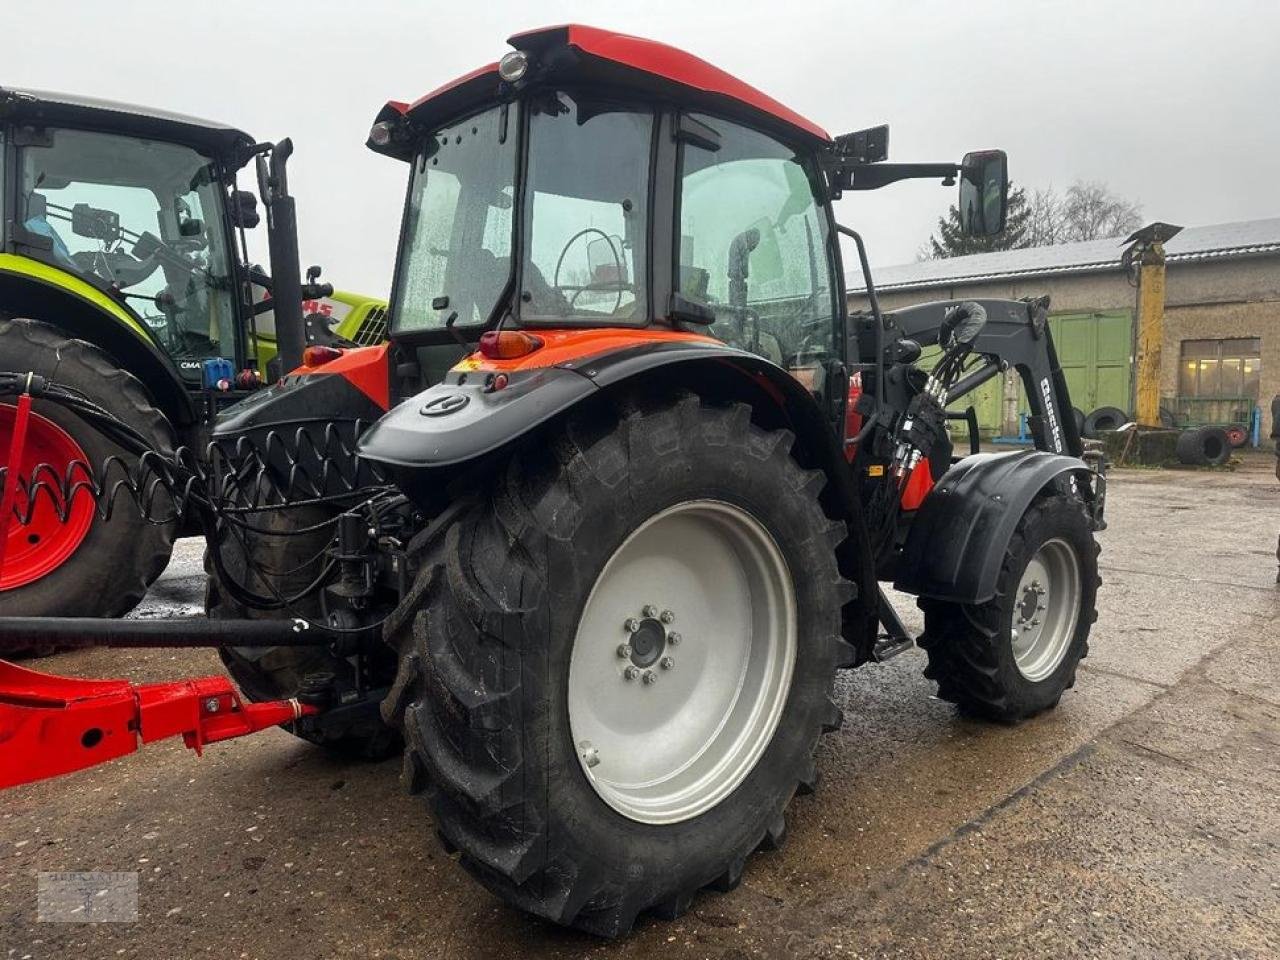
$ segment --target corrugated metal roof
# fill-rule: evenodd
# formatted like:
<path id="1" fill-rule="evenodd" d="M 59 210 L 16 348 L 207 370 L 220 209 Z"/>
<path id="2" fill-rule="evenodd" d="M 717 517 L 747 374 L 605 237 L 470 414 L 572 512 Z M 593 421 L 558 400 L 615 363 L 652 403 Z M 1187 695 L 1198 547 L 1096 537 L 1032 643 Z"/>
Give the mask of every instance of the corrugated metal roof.
<path id="1" fill-rule="evenodd" d="M 879 290 L 922 289 L 1025 277 L 1103 272 L 1120 269 L 1120 257 L 1127 245 L 1122 239 L 1116 238 L 926 261 L 873 269 L 873 277 Z M 1172 263 L 1235 258 L 1280 253 L 1280 217 L 1186 228 L 1165 244 L 1167 262 Z M 863 288 L 860 282 L 849 291 L 860 292 Z"/>

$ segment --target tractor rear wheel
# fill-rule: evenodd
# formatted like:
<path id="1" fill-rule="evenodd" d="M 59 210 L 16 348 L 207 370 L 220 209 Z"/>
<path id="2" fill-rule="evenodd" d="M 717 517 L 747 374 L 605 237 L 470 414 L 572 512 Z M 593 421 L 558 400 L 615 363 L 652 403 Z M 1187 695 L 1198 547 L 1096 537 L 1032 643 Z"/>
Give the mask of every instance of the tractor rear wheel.
<path id="1" fill-rule="evenodd" d="M 26 524 L 10 524 L 0 582 L 0 613 L 11 616 L 117 617 L 133 609 L 169 562 L 176 524 L 148 522 L 133 499 L 121 492 L 112 499 L 109 519 L 103 519 L 86 482 L 103 482 L 99 474 L 109 457 L 119 457 L 125 466 L 136 460 L 67 408 L 44 400 L 33 402 L 21 475 L 29 481 L 38 464 L 49 464 L 40 472 L 47 486 L 55 475 L 61 487 L 70 473 L 71 483 L 85 483 L 66 505 L 59 490 L 38 491 L 29 509 L 22 493 L 16 510 L 31 513 Z M 78 391 L 152 441 L 158 450 L 172 450 L 174 438 L 168 420 L 154 405 L 139 381 L 98 348 L 37 320 L 0 320 L 0 370 L 32 372 Z M 0 403 L 0 466 L 7 459 L 16 407 Z M 162 493 L 154 504 L 159 513 L 172 512 Z M 105 482 L 113 483 L 123 478 L 123 469 L 114 467 Z"/>
<path id="2" fill-rule="evenodd" d="M 1017 722 L 1056 705 L 1062 693 L 1074 684 L 1077 665 L 1087 653 L 1087 638 L 1096 616 L 1095 597 L 1100 581 L 1097 570 L 1098 546 L 1082 506 L 1074 498 L 1056 493 L 1036 499 L 1021 519 L 1004 558 L 993 599 L 976 606 L 922 598 L 917 602 L 924 612 L 925 630 L 919 642 L 929 655 L 925 676 L 938 682 L 938 697 L 956 704 L 967 713 L 1002 722 Z"/>
<path id="3" fill-rule="evenodd" d="M 211 551 L 217 549 L 225 573 L 237 584 L 260 596 L 291 596 L 302 591 L 322 572 L 326 561 L 325 551 L 334 532 L 330 514 L 315 506 L 246 514 L 248 522 L 259 531 L 224 530 L 221 544 L 207 546 L 204 561 L 207 576 L 205 602 L 207 616 L 212 619 L 281 619 L 302 616 L 322 622 L 326 618 L 318 595 L 314 594 L 281 609 L 267 610 L 251 608 L 236 601 L 212 559 Z M 253 701 L 288 699 L 298 694 L 308 676 L 329 674 L 341 680 L 349 679 L 355 670 L 351 662 L 320 647 L 228 647 L 219 651 L 224 664 L 246 697 Z M 369 760 L 383 760 L 400 750 L 398 733 L 383 724 L 375 711 L 346 728 L 324 732 L 291 724 L 285 727 L 296 735 L 344 757 Z M 383 675 L 392 674 L 389 665 Z"/>
<path id="4" fill-rule="evenodd" d="M 501 466 L 488 489 L 454 505 L 453 520 L 416 548 L 419 564 L 414 586 L 387 625 L 387 637 L 400 653 L 400 672 L 383 712 L 405 731 L 405 783 L 424 795 L 441 837 L 479 881 L 506 902 L 556 922 L 610 937 L 624 934 L 643 911 L 674 919 L 703 887 L 725 890 L 737 884 L 750 853 L 782 842 L 790 798 L 815 786 L 814 751 L 820 734 L 841 722 L 832 695 L 835 670 L 852 663 L 852 648 L 840 639 L 841 608 L 854 592 L 838 573 L 835 548 L 845 537 L 845 525 L 827 517 L 817 499 L 825 476 L 802 468 L 791 455 L 792 435 L 753 425 L 747 405 L 709 406 L 690 394 L 640 409 L 584 411 Z"/>

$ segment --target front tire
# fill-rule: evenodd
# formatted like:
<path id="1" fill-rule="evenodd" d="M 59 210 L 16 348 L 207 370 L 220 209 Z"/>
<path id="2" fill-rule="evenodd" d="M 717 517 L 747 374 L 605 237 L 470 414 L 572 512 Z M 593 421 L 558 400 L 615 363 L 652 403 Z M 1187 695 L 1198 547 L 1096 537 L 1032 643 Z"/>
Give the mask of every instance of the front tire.
<path id="1" fill-rule="evenodd" d="M 840 715 L 831 698 L 835 669 L 852 664 L 852 649 L 839 638 L 841 608 L 854 591 L 838 574 L 835 551 L 846 529 L 826 516 L 817 499 L 825 477 L 801 468 L 790 454 L 791 434 L 753 425 L 748 406 L 711 407 L 689 394 L 650 409 L 578 415 L 545 443 L 510 459 L 488 490 L 456 506 L 455 519 L 420 549 L 416 584 L 388 624 L 387 637 L 400 653 L 401 670 L 383 713 L 404 728 L 406 781 L 411 791 L 424 793 L 440 833 L 468 870 L 501 899 L 540 916 L 603 936 L 623 935 L 644 910 L 669 918 L 680 915 L 701 887 L 732 888 L 754 849 L 779 845 L 785 833 L 784 810 L 795 793 L 815 786 L 814 748 L 821 732 L 838 727 Z"/>
<path id="2" fill-rule="evenodd" d="M 929 657 L 924 676 L 938 683 L 938 696 L 972 715 L 1001 722 L 1018 722 L 1057 705 L 1062 693 L 1074 685 L 1078 662 L 1087 655 L 1088 634 L 1096 618 L 1097 558 L 1099 547 L 1080 501 L 1059 493 L 1036 498 L 1020 520 L 1002 563 L 995 596 L 984 604 L 968 605 L 923 598 L 917 602 L 924 613 L 925 629 L 919 643 Z"/>

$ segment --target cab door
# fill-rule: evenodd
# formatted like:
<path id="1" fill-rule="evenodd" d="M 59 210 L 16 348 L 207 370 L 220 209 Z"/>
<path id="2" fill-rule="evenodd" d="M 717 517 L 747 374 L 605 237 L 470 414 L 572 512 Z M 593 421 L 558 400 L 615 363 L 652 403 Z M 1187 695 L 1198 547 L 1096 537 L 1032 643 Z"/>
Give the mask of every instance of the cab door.
<path id="1" fill-rule="evenodd" d="M 715 318 L 706 331 L 732 345 L 752 352 L 789 371 L 836 418 L 843 401 L 842 298 L 839 293 L 831 227 L 820 175 L 811 157 L 763 132 L 707 114 L 685 114 L 681 119 L 682 135 L 678 161 L 678 211 L 674 283 L 680 298 L 709 310 Z"/>

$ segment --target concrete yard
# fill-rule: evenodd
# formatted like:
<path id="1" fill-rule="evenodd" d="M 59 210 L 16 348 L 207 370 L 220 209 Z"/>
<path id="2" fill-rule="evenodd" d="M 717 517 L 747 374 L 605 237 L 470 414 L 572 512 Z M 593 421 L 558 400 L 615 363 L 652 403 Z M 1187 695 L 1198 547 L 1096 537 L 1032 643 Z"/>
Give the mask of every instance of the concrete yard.
<path id="1" fill-rule="evenodd" d="M 159 744 L 101 768 L 0 794 L 0 958 L 195 958 L 554 957 L 687 958 L 812 957 L 1280 957 L 1280 632 L 1275 577 L 1280 491 L 1269 458 L 1258 456 L 1234 472 L 1120 471 L 1112 478 L 1097 625 L 1077 684 L 1054 712 L 1009 729 L 967 721 L 933 697 L 919 651 L 845 675 L 838 686 L 847 724 L 820 746 L 821 787 L 791 806 L 789 840 L 781 851 L 755 855 L 741 887 L 727 895 L 705 893 L 678 922 L 641 921 L 631 938 L 610 944 L 548 926 L 504 907 L 474 883 L 437 844 L 423 809 L 400 789 L 398 762 L 345 766 L 280 730 L 212 748 L 199 760 L 177 743 Z M 82 924 L 37 922 L 37 871 L 137 871 L 140 915 L 135 923 Z M 48 658 L 34 666 L 73 674 L 153 680 L 218 670 L 211 653 L 91 651 Z M 138 615 L 153 617 L 200 611 L 200 543 L 186 542 Z"/>

